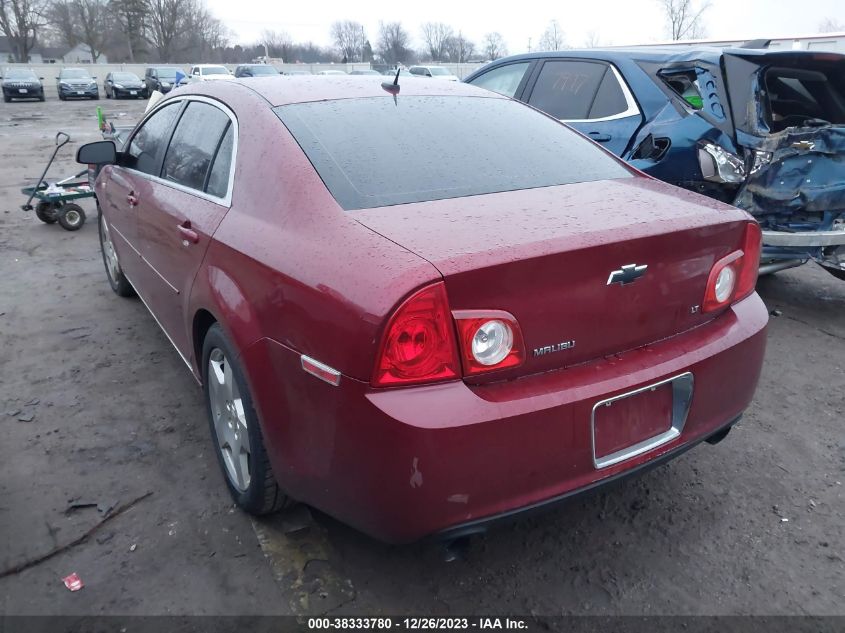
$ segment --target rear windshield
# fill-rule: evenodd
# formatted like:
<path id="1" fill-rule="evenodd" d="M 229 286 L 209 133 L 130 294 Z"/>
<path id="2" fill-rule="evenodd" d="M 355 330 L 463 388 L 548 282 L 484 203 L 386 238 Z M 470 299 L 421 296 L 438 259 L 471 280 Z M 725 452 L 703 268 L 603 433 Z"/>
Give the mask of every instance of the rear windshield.
<path id="1" fill-rule="evenodd" d="M 202 67 L 200 72 L 204 75 L 209 75 L 228 74 L 228 70 L 224 67 L 220 66 L 212 66 L 210 67 Z"/>
<path id="2" fill-rule="evenodd" d="M 560 123 L 517 102 L 499 98 L 428 96 L 400 96 L 395 100 L 390 96 L 292 104 L 273 109 L 292 133 L 341 207 L 348 210 L 419 202 L 630 176 L 630 172 L 599 148 Z"/>
<path id="3" fill-rule="evenodd" d="M 157 68 L 156 71 L 160 78 L 174 78 L 176 75 L 177 69 L 173 68 Z"/>
<path id="4" fill-rule="evenodd" d="M 451 74 L 449 70 L 441 67 L 429 67 L 428 71 L 429 70 L 432 76 L 438 76 L 449 75 Z"/>

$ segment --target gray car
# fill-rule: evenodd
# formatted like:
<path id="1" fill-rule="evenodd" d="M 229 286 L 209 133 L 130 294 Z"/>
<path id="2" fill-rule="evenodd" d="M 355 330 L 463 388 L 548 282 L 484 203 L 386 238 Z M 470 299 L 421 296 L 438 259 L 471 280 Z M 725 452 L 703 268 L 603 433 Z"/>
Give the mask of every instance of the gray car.
<path id="1" fill-rule="evenodd" d="M 99 100 L 99 93 L 96 78 L 91 76 L 88 71 L 82 68 L 66 68 L 61 71 L 57 80 L 57 89 L 60 100 L 65 100 L 69 98 L 90 98 L 95 100 Z"/>
<path id="2" fill-rule="evenodd" d="M 104 91 L 106 98 L 119 98 L 123 97 L 136 98 L 144 98 L 148 97 L 145 85 L 138 76 L 131 72 L 120 71 L 108 73 L 104 81 Z"/>

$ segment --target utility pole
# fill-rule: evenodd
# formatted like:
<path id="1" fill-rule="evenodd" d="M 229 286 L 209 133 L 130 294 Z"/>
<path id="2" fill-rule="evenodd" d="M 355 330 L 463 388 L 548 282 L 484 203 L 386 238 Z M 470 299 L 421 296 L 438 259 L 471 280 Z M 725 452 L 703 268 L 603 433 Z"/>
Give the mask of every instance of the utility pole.
<path id="1" fill-rule="evenodd" d="M 528 52 L 530 53 L 532 49 L 531 45 L 532 39 L 530 36 L 528 39 Z"/>

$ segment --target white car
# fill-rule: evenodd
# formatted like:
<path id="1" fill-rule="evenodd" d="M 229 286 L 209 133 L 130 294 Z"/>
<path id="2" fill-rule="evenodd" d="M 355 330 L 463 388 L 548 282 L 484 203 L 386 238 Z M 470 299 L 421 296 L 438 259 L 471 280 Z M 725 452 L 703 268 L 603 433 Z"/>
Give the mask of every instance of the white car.
<path id="1" fill-rule="evenodd" d="M 451 73 L 448 69 L 441 66 L 416 66 L 411 66 L 408 71 L 415 76 L 426 77 L 458 82 L 459 78 L 455 75 Z"/>
<path id="2" fill-rule="evenodd" d="M 232 80 L 233 76 L 225 66 L 208 64 L 199 64 L 191 67 L 189 77 L 188 75 L 186 82 L 191 83 L 216 80 Z"/>

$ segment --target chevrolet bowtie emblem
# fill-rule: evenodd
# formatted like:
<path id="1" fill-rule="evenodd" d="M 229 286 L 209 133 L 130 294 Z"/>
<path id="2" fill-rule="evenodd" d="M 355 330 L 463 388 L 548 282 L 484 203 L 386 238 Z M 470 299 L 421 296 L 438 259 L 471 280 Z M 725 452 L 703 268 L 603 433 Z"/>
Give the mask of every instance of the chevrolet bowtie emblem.
<path id="1" fill-rule="evenodd" d="M 633 282 L 644 275 L 648 265 L 627 264 L 629 265 L 623 265 L 620 269 L 612 271 L 609 276 L 607 283 L 607 285 L 618 283 L 623 286 Z"/>

